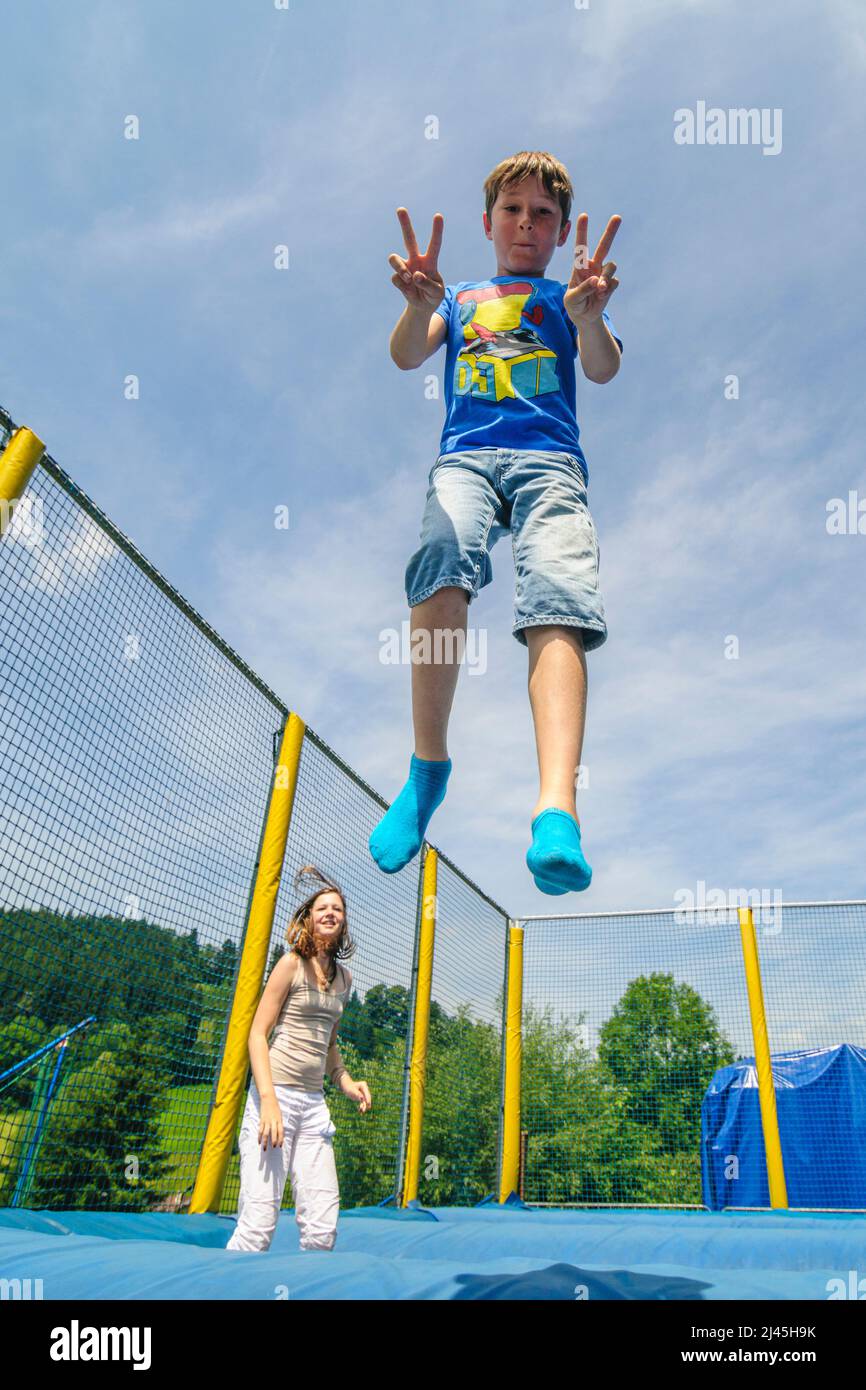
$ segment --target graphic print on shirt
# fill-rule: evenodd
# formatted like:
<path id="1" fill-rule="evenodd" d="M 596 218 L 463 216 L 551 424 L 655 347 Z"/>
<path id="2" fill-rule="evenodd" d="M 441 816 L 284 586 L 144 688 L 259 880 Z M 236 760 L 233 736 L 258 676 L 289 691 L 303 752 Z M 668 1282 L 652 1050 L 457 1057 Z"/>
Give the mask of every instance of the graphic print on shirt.
<path id="1" fill-rule="evenodd" d="M 563 307 L 567 285 L 549 278 L 515 274 L 484 281 L 462 281 L 446 286 L 445 298 L 435 311 L 446 323 L 446 358 L 444 376 L 445 416 L 440 438 L 439 454 L 486 448 L 562 451 L 576 458 L 588 479 L 588 468 L 580 445 L 576 411 L 576 359 L 579 347 L 578 331 Z M 622 349 L 620 341 L 606 311 L 601 318 Z"/>
<path id="2" fill-rule="evenodd" d="M 465 289 L 454 295 L 465 342 L 455 363 L 453 386 L 455 394 L 496 401 L 508 396 L 528 399 L 562 389 L 557 373 L 557 355 L 534 330 L 543 323 L 545 309 L 538 286 L 527 280 L 516 279 L 505 285 L 492 285 Z"/>

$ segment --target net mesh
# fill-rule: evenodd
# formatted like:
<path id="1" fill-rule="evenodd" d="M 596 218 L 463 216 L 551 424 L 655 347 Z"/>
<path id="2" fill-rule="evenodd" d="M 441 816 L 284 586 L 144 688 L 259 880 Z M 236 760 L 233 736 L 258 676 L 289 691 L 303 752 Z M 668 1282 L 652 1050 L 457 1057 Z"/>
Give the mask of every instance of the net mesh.
<path id="1" fill-rule="evenodd" d="M 324 1092 L 336 1130 L 333 1141 L 343 1207 L 378 1204 L 394 1194 L 406 1050 L 406 1024 L 411 983 L 419 865 L 415 861 L 398 873 L 385 876 L 371 858 L 366 841 L 387 805 L 357 778 L 327 745 L 308 730 L 302 749 L 292 819 L 272 932 L 268 972 L 286 948 L 286 932 L 294 910 L 310 892 L 302 883 L 296 892 L 292 882 L 302 865 L 313 864 L 346 895 L 349 934 L 357 951 L 342 961 L 352 978 L 352 991 L 340 1023 L 338 1042 L 345 1067 L 354 1081 L 367 1081 L 372 1097 L 372 1109 L 364 1114 L 325 1078 Z M 223 1209 L 234 1210 L 240 1181 L 235 1155 L 225 1189 Z M 284 1192 L 283 1207 L 293 1203 L 290 1182 Z"/>
<path id="2" fill-rule="evenodd" d="M 219 1072 L 285 706 L 48 455 L 43 458 L 0 545 L 0 1206 L 180 1211 L 189 1203 Z M 524 919 L 521 1194 L 530 1204 L 700 1204 L 701 1103 L 717 1069 L 754 1053 L 737 911 L 631 913 Z M 349 1075 L 370 1085 L 374 1106 L 365 1116 L 325 1079 L 344 1208 L 386 1202 L 402 1191 L 409 1108 L 407 1037 L 411 1034 L 423 856 L 392 876 L 379 872 L 366 843 L 387 804 L 309 728 L 302 746 L 292 821 L 268 954 L 266 977 L 286 947 L 285 931 L 304 891 L 292 883 L 297 869 L 311 863 L 344 891 L 356 954 L 345 959 L 354 983 L 338 1036 Z M 442 855 L 437 857 L 437 911 L 418 1197 L 427 1206 L 480 1202 L 498 1190 L 503 1074 L 503 996 L 508 920 L 504 911 Z M 866 1040 L 866 904 L 793 905 L 755 916 L 772 1054 Z M 828 1133 L 823 1163 L 843 1171 L 851 1159 L 852 1128 L 834 1122 L 829 1093 L 813 1099 L 814 1132 Z M 239 1184 L 236 1132 L 220 1210 L 235 1211 Z M 798 1194 L 798 1205 L 819 1205 L 827 1185 L 818 1173 Z M 12 421 L 0 410 L 0 451 L 11 437 Z"/>
<path id="3" fill-rule="evenodd" d="M 436 932 L 431 989 L 431 1004 L 418 1199 L 424 1205 L 466 1205 L 481 1201 L 495 1190 L 498 1164 L 503 981 L 507 917 L 440 855 L 437 870 Z"/>
<path id="4" fill-rule="evenodd" d="M 737 909 L 526 919 L 524 949 L 522 1112 L 525 1201 L 541 1204 L 701 1205 L 701 1104 L 716 1070 L 755 1054 Z M 866 978 L 866 904 L 782 905 L 752 899 L 771 1056 L 849 1043 L 862 1048 L 866 1035 L 863 983 Z M 842 1174 L 851 1157 L 852 1130 L 835 1124 L 831 1097 L 815 1092 L 807 1120 L 815 1135 L 836 1132 L 836 1151 L 814 1165 L 812 1185 L 798 1181 L 797 1206 L 821 1205 L 829 1166 Z"/>
<path id="5" fill-rule="evenodd" d="M 216 1087 L 285 706 L 147 561 L 50 456 L 44 457 L 0 546 L 0 772 L 5 790 L 0 816 L 4 852 L 0 882 L 0 1074 L 0 1205 L 181 1211 L 189 1202 Z M 398 874 L 382 875 L 366 845 L 387 804 L 309 728 L 301 749 L 294 806 L 265 978 L 286 948 L 286 928 L 306 889 L 293 887 L 296 870 L 310 862 L 345 892 L 356 955 L 345 959 L 354 985 L 340 1025 L 339 1044 L 349 1074 L 371 1086 L 373 1108 L 364 1115 L 325 1078 L 325 1092 L 334 1121 L 342 1206 L 394 1200 L 408 1124 L 407 1045 L 418 921 L 421 855 Z M 467 1201 L 491 1191 L 498 1144 L 497 1007 L 504 915 L 443 859 L 440 863 L 441 926 L 434 983 L 434 1026 L 429 1054 L 438 1097 L 425 1118 L 443 1178 L 426 1192 L 426 1200 Z M 474 1115 L 449 1133 L 451 1086 L 463 1097 L 486 1095 Z M 237 1209 L 239 1115 L 220 1210 Z M 461 934 L 467 938 L 469 971 L 460 968 Z M 0 412 L 4 444 L 12 423 Z M 288 1182 L 282 1204 L 295 1200 Z"/>
<path id="6" fill-rule="evenodd" d="M 0 1204 L 139 1208 L 175 1201 L 192 1186 L 212 1097 L 271 775 L 274 737 L 282 710 L 258 690 L 43 467 L 38 469 L 27 492 L 41 513 L 39 543 L 7 534 L 0 543 L 0 724 L 0 835 L 3 847 L 0 898 L 0 1073 L 75 1027 L 69 1040 L 0 1085 Z"/>

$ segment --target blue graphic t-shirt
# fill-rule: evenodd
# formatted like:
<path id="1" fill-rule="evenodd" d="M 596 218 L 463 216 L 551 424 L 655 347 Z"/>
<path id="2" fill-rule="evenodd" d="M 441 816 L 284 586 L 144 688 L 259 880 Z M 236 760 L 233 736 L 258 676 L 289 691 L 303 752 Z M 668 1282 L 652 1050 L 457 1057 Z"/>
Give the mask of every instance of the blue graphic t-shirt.
<path id="1" fill-rule="evenodd" d="M 565 451 L 576 456 L 589 476 L 580 443 L 576 414 L 575 358 L 578 351 L 577 330 L 563 306 L 566 284 L 543 276 L 509 274 L 478 282 L 462 282 L 446 288 L 445 297 L 435 311 L 447 322 L 445 378 L 446 413 L 439 453 L 492 447 Z M 606 311 L 602 317 L 622 350 L 622 344 Z"/>

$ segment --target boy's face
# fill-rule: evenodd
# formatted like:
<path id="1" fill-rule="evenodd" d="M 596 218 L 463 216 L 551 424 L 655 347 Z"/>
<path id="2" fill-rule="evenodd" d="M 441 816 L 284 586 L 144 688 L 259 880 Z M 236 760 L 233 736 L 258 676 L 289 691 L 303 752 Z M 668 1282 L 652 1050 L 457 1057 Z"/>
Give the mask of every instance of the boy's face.
<path id="1" fill-rule="evenodd" d="M 528 176 L 520 182 L 501 188 L 493 205 L 491 218 L 483 214 L 485 234 L 493 242 L 497 258 L 497 275 L 518 274 L 543 276 L 555 249 L 564 244 L 571 227 L 570 221 L 561 226 L 561 208 L 558 200 L 547 193 L 541 180 L 536 176 Z"/>

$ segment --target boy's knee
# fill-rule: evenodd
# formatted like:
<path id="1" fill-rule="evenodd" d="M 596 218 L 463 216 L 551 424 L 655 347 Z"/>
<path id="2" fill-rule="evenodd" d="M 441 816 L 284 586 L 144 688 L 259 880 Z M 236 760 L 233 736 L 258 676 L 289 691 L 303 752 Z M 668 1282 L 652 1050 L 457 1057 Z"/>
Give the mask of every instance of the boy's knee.
<path id="1" fill-rule="evenodd" d="M 450 585 L 442 585 L 419 604 L 412 607 L 419 608 L 429 605 L 428 611 L 443 609 L 450 610 L 461 605 L 467 606 L 471 597 L 470 592 L 462 586 Z"/>
<path id="2" fill-rule="evenodd" d="M 522 629 L 527 641 L 527 645 L 555 637 L 562 637 L 569 641 L 578 648 L 584 648 L 584 634 L 582 629 L 576 626 L 561 624 L 533 624 Z"/>

